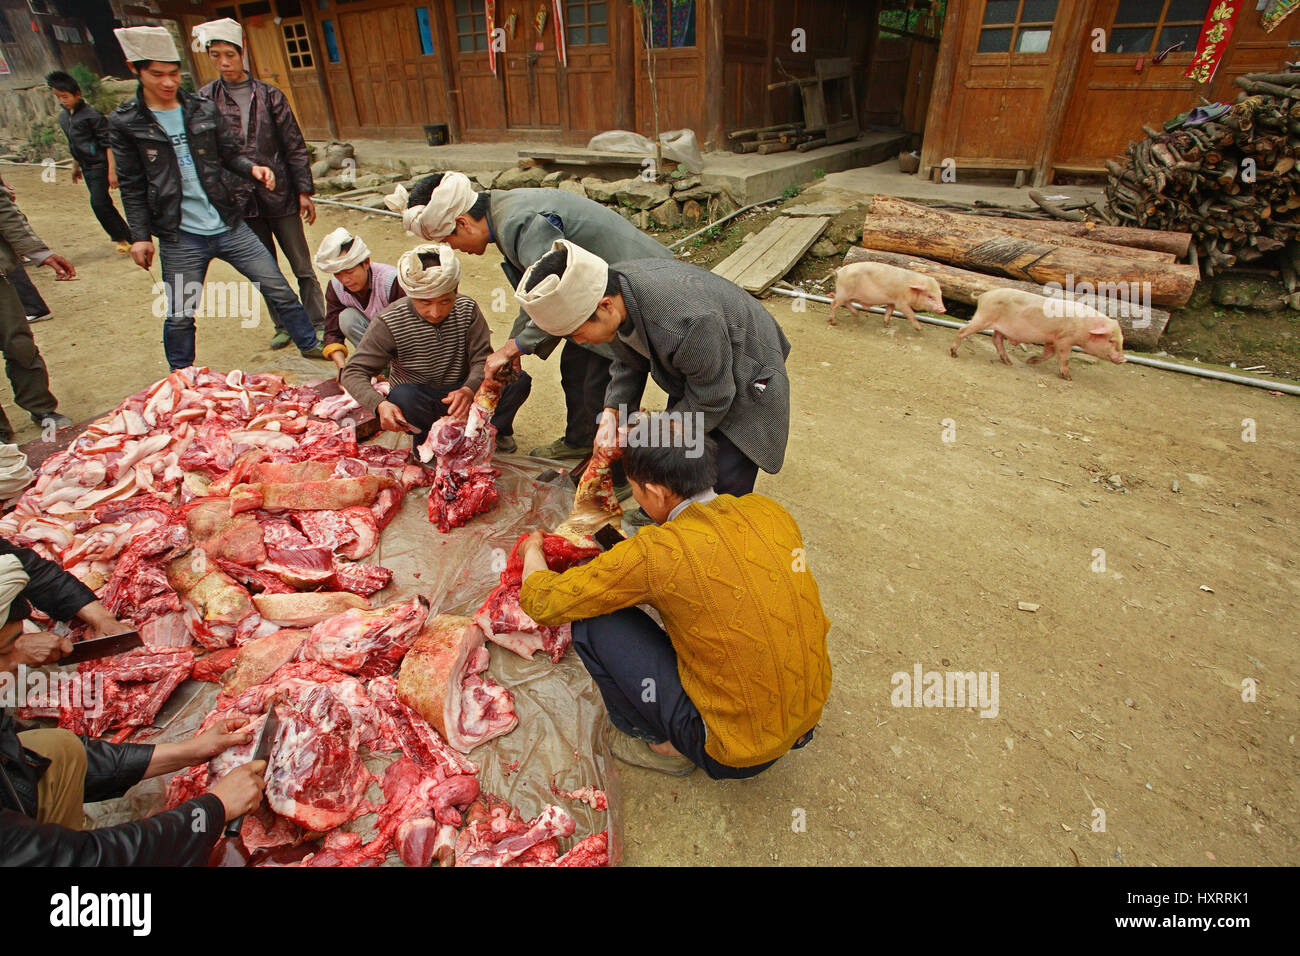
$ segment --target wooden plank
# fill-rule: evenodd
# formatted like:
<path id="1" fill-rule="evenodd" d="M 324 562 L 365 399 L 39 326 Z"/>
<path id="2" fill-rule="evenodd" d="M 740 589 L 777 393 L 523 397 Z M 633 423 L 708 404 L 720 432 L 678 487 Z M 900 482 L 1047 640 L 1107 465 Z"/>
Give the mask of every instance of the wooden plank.
<path id="1" fill-rule="evenodd" d="M 714 267 L 713 272 L 738 284 L 737 279 L 747 268 L 755 262 L 770 242 L 770 237 L 779 236 L 786 227 L 778 225 L 785 217 L 772 223 L 761 232 L 746 242 L 728 257 Z"/>
<path id="2" fill-rule="evenodd" d="M 781 217 L 771 223 L 742 248 L 715 267 L 714 272 L 734 282 L 752 294 L 759 295 L 792 267 L 813 244 L 830 223 L 832 217 Z"/>

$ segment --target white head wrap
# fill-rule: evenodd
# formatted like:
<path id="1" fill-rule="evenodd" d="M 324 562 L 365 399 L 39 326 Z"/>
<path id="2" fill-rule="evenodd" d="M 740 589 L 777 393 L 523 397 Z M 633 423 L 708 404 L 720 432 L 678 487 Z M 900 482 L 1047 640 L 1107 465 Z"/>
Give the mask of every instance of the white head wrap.
<path id="1" fill-rule="evenodd" d="M 192 32 L 194 39 L 193 49 L 197 52 L 203 52 L 212 41 L 222 41 L 235 45 L 242 50 L 244 46 L 243 30 L 239 23 L 229 17 L 217 20 L 205 22 L 193 27 Z"/>
<path id="2" fill-rule="evenodd" d="M 477 200 L 477 194 L 467 176 L 456 171 L 444 174 L 439 184 L 433 191 L 428 204 L 407 208 L 409 194 L 405 188 L 398 183 L 394 192 L 385 198 L 385 204 L 391 211 L 402 212 L 404 225 L 407 231 L 428 241 L 439 242 L 451 235 L 456 229 L 456 218 L 468 212 Z"/>
<path id="3" fill-rule="evenodd" d="M 371 253 L 363 239 L 350 233 L 346 228 L 340 227 L 328 234 L 322 241 L 314 257 L 314 264 L 320 271 L 333 274 L 355 267 L 370 257 Z M 341 247 L 351 239 L 351 246 L 344 252 Z"/>
<path id="4" fill-rule="evenodd" d="M 10 608 L 13 602 L 21 593 L 28 583 L 29 579 L 17 555 L 7 554 L 0 557 L 0 625 L 4 624 L 8 619 Z"/>
<path id="5" fill-rule="evenodd" d="M 127 62 L 150 61 L 172 62 L 179 63 L 181 59 L 170 32 L 165 27 L 145 26 L 118 28 L 113 30 Z"/>
<path id="6" fill-rule="evenodd" d="M 6 500 L 17 495 L 31 483 L 33 476 L 26 456 L 15 444 L 0 444 L 0 500 Z"/>
<path id="7" fill-rule="evenodd" d="M 460 266 L 454 250 L 443 244 L 423 244 L 401 255 L 397 265 L 398 282 L 408 296 L 418 299 L 431 299 L 450 293 L 457 288 L 460 276 Z M 420 254 L 436 253 L 440 263 L 426 269 L 420 261 Z"/>
<path id="8" fill-rule="evenodd" d="M 551 249 L 565 248 L 569 254 L 564 275 L 546 277 L 529 291 L 525 291 L 536 262 L 526 270 L 515 292 L 515 299 L 538 327 L 551 335 L 568 336 L 593 315 L 600 300 L 605 295 L 608 279 L 608 265 L 604 260 L 566 239 L 557 239 Z"/>

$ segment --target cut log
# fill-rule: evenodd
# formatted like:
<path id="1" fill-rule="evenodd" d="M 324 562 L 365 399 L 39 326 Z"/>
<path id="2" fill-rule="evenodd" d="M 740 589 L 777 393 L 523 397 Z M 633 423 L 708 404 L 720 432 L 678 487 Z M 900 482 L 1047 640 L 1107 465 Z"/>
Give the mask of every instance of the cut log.
<path id="1" fill-rule="evenodd" d="M 1016 220 L 980 216 L 978 224 L 1007 234 L 1036 240 L 1100 255 L 1154 262 L 1173 263 L 1177 258 L 1174 253 L 1122 245 L 1116 245 L 1097 240 L 1089 235 L 1076 236 L 1046 228 L 1048 220 Z M 875 195 L 869 205 L 868 214 L 889 217 L 923 217 L 937 215 L 954 215 L 890 196 Z M 941 225 L 941 220 L 930 219 L 937 227 Z"/>
<path id="2" fill-rule="evenodd" d="M 1191 233 L 1139 228 L 1110 226 L 1085 222 L 1047 221 L 1035 221 L 1034 225 L 1052 232 L 1081 237 L 1108 244 L 1147 249 L 1169 253 L 1179 259 L 1186 258 L 1193 238 Z"/>
<path id="3" fill-rule="evenodd" d="M 876 262 L 911 270 L 938 280 L 944 298 L 974 304 L 979 295 L 996 288 L 1012 288 L 1041 295 L 1053 295 L 1040 284 L 992 276 L 957 268 L 917 256 L 876 251 L 854 246 L 845 256 L 844 265 L 864 261 Z M 1150 315 L 1140 315 L 1137 305 L 1106 294 L 1100 297 L 1079 296 L 1079 300 L 1117 319 L 1122 326 L 1126 344 L 1145 350 L 1155 350 L 1170 318 L 1169 311 L 1151 307 L 1147 311 Z"/>
<path id="4" fill-rule="evenodd" d="M 981 218 L 977 221 L 918 208 L 924 215 L 888 217 L 867 216 L 863 226 L 862 245 L 875 250 L 925 256 L 961 267 L 1044 284 L 1055 283 L 1068 288 L 1079 282 L 1102 283 L 1149 282 L 1153 304 L 1185 306 L 1194 289 L 1200 273 L 1190 265 L 1150 262 L 1105 255 L 1013 235 L 995 228 L 993 220 Z"/>

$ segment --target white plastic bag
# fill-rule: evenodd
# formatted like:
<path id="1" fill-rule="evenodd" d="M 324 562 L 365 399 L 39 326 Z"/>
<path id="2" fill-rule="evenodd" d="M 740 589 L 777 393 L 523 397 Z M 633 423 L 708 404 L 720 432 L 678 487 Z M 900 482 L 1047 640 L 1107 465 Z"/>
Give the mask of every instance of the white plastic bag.
<path id="1" fill-rule="evenodd" d="M 660 133 L 664 157 L 675 161 L 692 173 L 701 172 L 703 161 L 694 132 L 688 129 Z M 624 130 L 615 130 L 596 134 L 587 145 L 587 149 L 639 154 L 645 156 L 653 156 L 655 152 L 653 141 L 640 134 Z"/>

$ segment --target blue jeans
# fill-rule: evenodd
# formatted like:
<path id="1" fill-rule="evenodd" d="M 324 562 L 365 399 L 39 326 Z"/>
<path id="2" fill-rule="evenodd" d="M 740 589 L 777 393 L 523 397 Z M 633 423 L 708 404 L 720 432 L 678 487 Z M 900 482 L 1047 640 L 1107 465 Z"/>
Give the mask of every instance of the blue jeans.
<path id="1" fill-rule="evenodd" d="M 199 301 L 192 291 L 202 288 L 210 261 L 217 258 L 227 262 L 255 285 L 258 291 L 274 308 L 299 349 L 305 351 L 316 347 L 316 332 L 303 306 L 279 270 L 275 261 L 251 229 L 242 220 L 225 232 L 210 237 L 180 231 L 175 240 L 159 240 L 159 256 L 168 307 L 163 333 L 164 352 L 172 370 L 193 366 L 195 358 L 195 330 L 194 311 Z M 178 290 L 182 293 L 180 302 L 175 301 Z"/>

